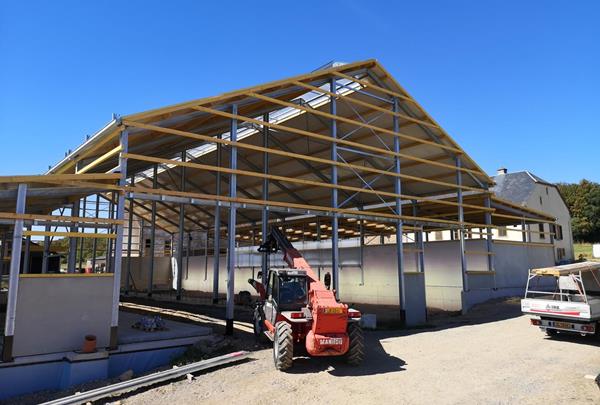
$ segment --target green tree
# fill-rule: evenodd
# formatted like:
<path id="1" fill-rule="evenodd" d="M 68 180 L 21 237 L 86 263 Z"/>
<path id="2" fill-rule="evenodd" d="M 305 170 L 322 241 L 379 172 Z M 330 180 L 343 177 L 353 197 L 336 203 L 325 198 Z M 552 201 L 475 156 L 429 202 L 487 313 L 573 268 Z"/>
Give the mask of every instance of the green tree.
<path id="1" fill-rule="evenodd" d="M 558 184 L 559 189 L 570 211 L 572 219 L 572 223 L 573 237 L 575 241 L 592 243 L 600 241 L 600 184 L 583 179 L 578 183 L 564 183 Z"/>

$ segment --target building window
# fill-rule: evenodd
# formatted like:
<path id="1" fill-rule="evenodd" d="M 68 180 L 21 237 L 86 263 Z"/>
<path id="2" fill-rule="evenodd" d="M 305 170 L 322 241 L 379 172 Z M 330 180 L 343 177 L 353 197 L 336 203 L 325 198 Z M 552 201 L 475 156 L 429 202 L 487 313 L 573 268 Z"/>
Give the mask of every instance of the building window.
<path id="1" fill-rule="evenodd" d="M 150 249 L 151 247 L 151 239 L 145 239 L 145 246 L 144 244 L 145 249 Z"/>
<path id="2" fill-rule="evenodd" d="M 558 224 L 556 224 L 555 227 L 555 239 L 558 240 L 562 240 L 563 238 L 562 226 Z"/>
<path id="3" fill-rule="evenodd" d="M 442 231 L 436 231 L 435 234 L 435 240 L 439 240 L 438 241 L 443 239 L 443 235 Z"/>
<path id="4" fill-rule="evenodd" d="M 498 229 L 499 238 L 500 237 L 506 237 L 507 235 L 507 229 L 506 227 L 502 227 Z"/>
<path id="5" fill-rule="evenodd" d="M 557 248 L 557 260 L 560 261 L 564 259 L 566 255 L 566 251 L 565 248 Z"/>
<path id="6" fill-rule="evenodd" d="M 545 239 L 544 226 L 544 224 L 540 223 L 539 225 L 538 223 L 539 229 L 539 238 L 541 239 Z"/>
<path id="7" fill-rule="evenodd" d="M 542 196 L 539 197 L 540 205 L 544 205 L 543 204 Z"/>
<path id="8" fill-rule="evenodd" d="M 172 247 L 171 240 L 165 240 L 164 247 L 164 255 L 167 256 L 171 256 L 171 249 Z"/>
<path id="9" fill-rule="evenodd" d="M 549 195 L 549 191 L 547 186 L 546 189 L 546 195 Z"/>
<path id="10" fill-rule="evenodd" d="M 459 234 L 459 230 L 457 229 L 453 229 L 451 233 L 452 235 L 452 240 L 459 240 L 460 238 Z"/>

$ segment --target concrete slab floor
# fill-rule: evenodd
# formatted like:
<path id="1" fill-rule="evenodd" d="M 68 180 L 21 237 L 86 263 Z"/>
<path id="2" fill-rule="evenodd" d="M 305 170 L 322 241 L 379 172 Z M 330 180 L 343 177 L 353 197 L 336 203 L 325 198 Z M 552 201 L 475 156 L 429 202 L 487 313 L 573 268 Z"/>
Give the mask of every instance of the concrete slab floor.
<path id="1" fill-rule="evenodd" d="M 144 342 L 182 338 L 206 336 L 212 334 L 212 329 L 209 327 L 186 323 L 179 322 L 167 319 L 163 319 L 167 330 L 153 331 L 149 332 L 138 329 L 132 327 L 135 323 L 141 319 L 143 315 L 125 311 L 119 311 L 119 336 L 118 340 L 119 344 L 139 343 Z"/>

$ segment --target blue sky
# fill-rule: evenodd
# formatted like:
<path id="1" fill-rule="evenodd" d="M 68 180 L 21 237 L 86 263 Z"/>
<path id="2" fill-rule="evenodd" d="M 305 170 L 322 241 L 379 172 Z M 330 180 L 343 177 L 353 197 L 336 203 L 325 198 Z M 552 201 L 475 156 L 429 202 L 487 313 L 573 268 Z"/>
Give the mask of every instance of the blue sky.
<path id="1" fill-rule="evenodd" d="M 221 1 L 4 1 L 0 2 L 0 135 L 1 143 L 0 175 L 41 173 L 112 118 L 111 113 L 126 114 L 304 73 L 333 60 L 350 62 L 376 57 L 485 170 L 492 174 L 501 165 L 512 171 L 527 169 L 548 180 L 575 182 L 582 178 L 600 181 L 600 1 L 468 1 L 388 2 L 372 1 Z"/>

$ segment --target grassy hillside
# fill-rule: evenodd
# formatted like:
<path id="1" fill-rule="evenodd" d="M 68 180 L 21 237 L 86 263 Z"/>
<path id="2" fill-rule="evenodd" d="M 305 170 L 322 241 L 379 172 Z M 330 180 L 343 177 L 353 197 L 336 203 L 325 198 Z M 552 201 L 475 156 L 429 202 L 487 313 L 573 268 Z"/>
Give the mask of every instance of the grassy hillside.
<path id="1" fill-rule="evenodd" d="M 575 258 L 578 259 L 581 255 L 584 259 L 589 260 L 593 260 L 600 261 L 600 259 L 594 259 L 592 255 L 592 244 L 588 243 L 575 243 L 574 246 L 574 250 Z"/>

